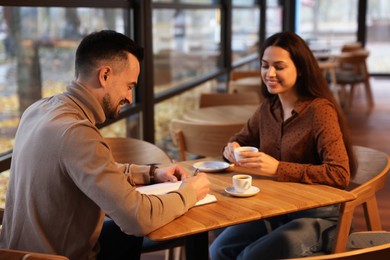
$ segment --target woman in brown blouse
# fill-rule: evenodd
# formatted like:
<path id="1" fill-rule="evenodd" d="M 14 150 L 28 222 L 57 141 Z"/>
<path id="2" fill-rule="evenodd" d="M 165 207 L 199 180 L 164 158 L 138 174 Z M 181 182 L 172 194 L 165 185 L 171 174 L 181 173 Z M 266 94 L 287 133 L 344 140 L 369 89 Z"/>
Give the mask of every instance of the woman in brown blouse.
<path id="1" fill-rule="evenodd" d="M 239 133 L 232 137 L 222 153 L 226 159 L 241 166 L 257 169 L 260 174 L 273 175 L 280 181 L 300 182 L 310 184 L 323 184 L 344 189 L 349 183 L 351 173 L 355 172 L 355 162 L 342 113 L 312 53 L 302 38 L 291 32 L 282 32 L 274 35 L 266 40 L 260 54 L 261 61 L 262 93 L 265 99 L 261 105 Z M 338 206 L 330 206 L 248 223 L 227 228 L 220 234 L 210 247 L 211 259 L 272 259 L 307 256 L 320 251 L 329 251 L 331 244 L 328 240 L 332 238 L 337 223 L 338 213 Z M 246 158 L 236 162 L 233 151 L 238 146 L 254 146 L 259 148 L 259 152 L 241 152 Z M 268 231 L 266 223 L 270 223 L 273 231 Z"/>

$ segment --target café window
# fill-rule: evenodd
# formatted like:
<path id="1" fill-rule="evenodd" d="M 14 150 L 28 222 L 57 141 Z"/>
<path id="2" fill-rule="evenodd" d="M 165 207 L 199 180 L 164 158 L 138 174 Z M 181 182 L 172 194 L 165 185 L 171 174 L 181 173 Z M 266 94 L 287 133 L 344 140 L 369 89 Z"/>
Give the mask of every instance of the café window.
<path id="1" fill-rule="evenodd" d="M 370 55 L 368 58 L 368 66 L 370 73 L 385 74 L 390 74 L 390 2 L 388 1 L 368 0 L 367 6 L 368 8 L 366 15 L 366 48 L 370 51 Z"/>
<path id="2" fill-rule="evenodd" d="M 68 83 L 74 79 L 74 57 L 77 46 L 85 35 L 94 31 L 105 29 L 112 29 L 124 33 L 124 9 L 82 8 L 32 7 L 0 7 L 0 39 L 0 104 L 0 154 L 8 152 L 12 149 L 14 138 L 21 114 L 27 107 L 40 98 L 50 96 L 63 91 Z"/>
<path id="3" fill-rule="evenodd" d="M 218 68 L 221 52 L 221 43 L 220 32 L 221 28 L 220 13 L 220 9 L 153 9 L 153 43 L 154 65 L 154 87 L 155 93 L 163 91 L 175 85 L 192 80 L 194 78 Z"/>
<path id="4" fill-rule="evenodd" d="M 239 3 L 242 5 L 233 6 L 232 15 L 232 58 L 233 62 L 234 62 L 251 54 L 257 53 L 259 42 L 260 15 L 260 8 L 253 8 L 253 6 L 246 6 L 245 3 Z"/>
<path id="5" fill-rule="evenodd" d="M 297 13 L 297 33 L 306 40 L 311 48 L 316 51 L 322 51 L 339 52 L 343 44 L 357 41 L 357 30 L 358 0 L 345 0 L 341 1 L 337 0 L 329 0 L 325 1 L 317 0 L 299 0 L 296 9 Z"/>
<path id="6" fill-rule="evenodd" d="M 266 36 L 267 38 L 272 35 L 278 32 L 282 32 L 283 14 L 283 9 L 280 5 L 278 0 L 270 0 L 266 1 L 267 8 L 266 9 L 266 25 L 265 23 L 266 29 Z"/>

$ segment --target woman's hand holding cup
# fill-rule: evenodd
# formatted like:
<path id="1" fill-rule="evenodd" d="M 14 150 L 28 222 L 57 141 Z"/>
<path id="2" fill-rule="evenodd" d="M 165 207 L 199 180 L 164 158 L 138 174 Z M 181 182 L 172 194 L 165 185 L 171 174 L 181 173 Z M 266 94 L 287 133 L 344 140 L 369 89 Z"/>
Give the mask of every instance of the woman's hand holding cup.
<path id="1" fill-rule="evenodd" d="M 250 157 L 257 156 L 258 148 L 250 146 L 239 146 L 241 147 L 236 147 L 234 150 L 234 155 L 236 164 L 240 164 L 240 161 L 243 159 Z"/>

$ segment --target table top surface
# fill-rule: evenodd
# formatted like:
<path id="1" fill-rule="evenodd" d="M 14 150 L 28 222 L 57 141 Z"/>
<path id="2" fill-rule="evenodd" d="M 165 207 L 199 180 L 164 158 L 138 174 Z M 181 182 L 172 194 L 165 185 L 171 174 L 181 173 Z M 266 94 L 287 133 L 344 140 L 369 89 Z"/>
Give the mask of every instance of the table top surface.
<path id="1" fill-rule="evenodd" d="M 220 124 L 233 124 L 240 123 L 244 124 L 253 114 L 259 106 L 257 105 L 231 105 L 227 106 L 220 106 L 206 107 L 197 109 L 190 111 L 183 115 L 183 119 L 187 120 L 201 123 Z"/>
<path id="2" fill-rule="evenodd" d="M 318 66 L 319 64 L 320 69 L 335 69 L 337 66 L 338 65 L 336 61 L 332 60 L 329 60 L 325 61 L 318 61 Z"/>
<path id="3" fill-rule="evenodd" d="M 260 188 L 260 192 L 253 196 L 249 197 L 234 197 L 228 194 L 224 189 L 231 186 L 231 179 L 232 175 L 244 172 L 242 167 L 238 170 L 232 166 L 224 172 L 216 173 L 207 173 L 211 183 L 210 194 L 215 195 L 217 199 L 217 202 L 191 208 L 187 213 L 164 226 L 154 231 L 147 236 L 151 239 L 158 241 L 166 240 L 200 233 L 237 224 L 288 213 L 324 206 L 335 204 L 355 199 L 355 195 L 349 192 L 328 186 L 322 185 L 314 185 L 286 182 L 278 182 L 272 177 L 251 174 L 253 177 L 253 186 Z M 194 161 L 193 160 L 179 163 L 191 172 Z"/>

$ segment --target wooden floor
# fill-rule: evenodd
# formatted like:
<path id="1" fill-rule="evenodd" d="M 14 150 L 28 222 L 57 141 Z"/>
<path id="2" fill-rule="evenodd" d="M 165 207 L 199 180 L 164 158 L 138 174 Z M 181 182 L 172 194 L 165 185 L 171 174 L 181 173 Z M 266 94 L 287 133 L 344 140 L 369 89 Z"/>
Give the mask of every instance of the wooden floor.
<path id="1" fill-rule="evenodd" d="M 371 78 L 371 82 L 373 91 L 375 105 L 371 112 L 367 109 L 364 90 L 359 86 L 356 91 L 352 106 L 346 114 L 346 118 L 350 129 L 353 144 L 366 146 L 380 150 L 390 155 L 390 79 Z M 390 178 L 388 178 L 386 185 L 378 194 L 378 205 L 380 209 L 380 213 L 384 231 L 390 231 Z M 363 217 L 363 209 L 360 207 L 355 211 L 354 224 L 355 231 L 365 230 L 365 225 Z M 164 260 L 164 252 L 148 253 L 142 256 L 142 260 Z"/>
<path id="2" fill-rule="evenodd" d="M 349 111 L 346 115 L 347 121 L 350 127 L 352 142 L 357 145 L 362 145 L 380 150 L 390 155 L 390 79 L 379 79 L 372 78 L 371 81 L 374 97 L 375 105 L 371 112 L 367 110 L 363 88 L 359 88 L 360 91 L 357 94 L 354 99 L 354 103 Z M 383 230 L 390 231 L 390 178 L 388 178 L 385 186 L 378 194 L 378 204 L 383 227 Z M 354 223 L 355 227 L 355 231 L 364 230 L 365 225 L 364 221 L 362 208 L 358 208 L 355 214 Z"/>

